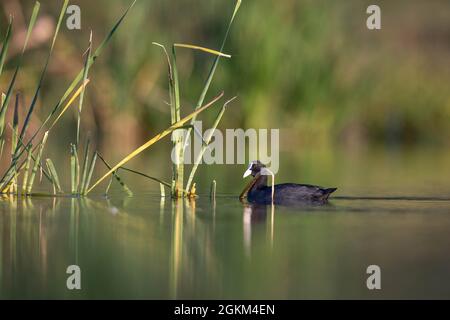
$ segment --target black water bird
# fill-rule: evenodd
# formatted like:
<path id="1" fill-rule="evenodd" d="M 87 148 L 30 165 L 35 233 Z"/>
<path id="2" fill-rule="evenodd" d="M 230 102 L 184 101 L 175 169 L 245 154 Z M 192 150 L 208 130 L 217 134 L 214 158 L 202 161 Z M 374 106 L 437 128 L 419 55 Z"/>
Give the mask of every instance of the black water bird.
<path id="1" fill-rule="evenodd" d="M 250 203 L 267 204 L 283 204 L 287 205 L 306 204 L 323 204 L 327 203 L 328 197 L 338 188 L 324 188 L 314 185 L 287 183 L 274 185 L 273 191 L 271 185 L 267 186 L 267 178 L 271 172 L 259 161 L 252 161 L 243 176 L 244 178 L 252 174 L 254 178 L 247 186 L 241 194 L 240 199 L 247 197 L 247 199 Z"/>

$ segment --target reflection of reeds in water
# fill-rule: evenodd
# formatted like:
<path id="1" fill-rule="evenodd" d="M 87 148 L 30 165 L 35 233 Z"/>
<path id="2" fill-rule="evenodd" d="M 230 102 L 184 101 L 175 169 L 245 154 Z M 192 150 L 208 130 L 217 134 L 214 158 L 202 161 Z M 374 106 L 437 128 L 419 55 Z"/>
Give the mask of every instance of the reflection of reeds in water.
<path id="1" fill-rule="evenodd" d="M 199 283 L 207 282 L 217 281 L 221 270 L 221 264 L 217 257 L 214 239 L 215 234 L 214 227 L 210 228 L 211 224 L 203 221 L 196 216 L 197 204 L 195 199 L 191 198 L 187 198 L 183 201 L 177 200 L 172 200 L 172 231 L 171 254 L 169 280 L 170 298 L 174 299 L 183 297 L 185 289 L 191 290 L 196 287 Z M 218 283 L 219 288 L 222 286 Z"/>
<path id="2" fill-rule="evenodd" d="M 35 205 L 30 197 L 22 198 L 10 195 L 2 199 L 2 209 L 5 209 L 4 215 L 0 216 L 0 226 L 2 227 L 0 241 L 0 280 L 1 294 L 8 294 L 8 288 L 14 288 L 20 285 L 26 277 L 22 278 L 21 270 L 25 267 L 32 265 L 36 269 L 40 276 L 36 279 L 36 285 L 44 288 L 47 284 L 46 280 L 48 273 L 48 241 L 49 237 L 48 226 L 48 219 L 53 217 L 55 211 L 59 209 L 59 199 L 53 197 L 52 201 L 46 201 Z M 36 220 L 37 223 L 30 223 Z M 5 211 L 7 207 L 10 211 Z"/>
<path id="3" fill-rule="evenodd" d="M 70 227 L 69 236 L 71 248 L 71 252 L 75 252 L 74 263 L 74 264 L 78 264 L 78 241 L 80 212 L 79 203 L 79 199 L 72 198 L 71 200 L 70 217 Z"/>
<path id="4" fill-rule="evenodd" d="M 16 267 L 17 247 L 16 249 L 17 229 L 17 215 L 15 214 L 17 210 L 17 203 L 18 199 L 12 199 L 10 200 L 11 208 L 9 217 L 10 219 L 10 228 L 9 226 L 10 238 L 9 240 L 10 246 L 9 250 L 10 254 L 10 265 L 11 273 L 13 273 Z"/>
<path id="5" fill-rule="evenodd" d="M 179 279 L 180 275 L 180 271 L 182 260 L 183 220 L 183 202 L 176 200 L 172 202 L 172 216 L 173 220 L 172 233 L 172 248 L 170 278 L 170 295 L 172 299 L 176 299 L 178 295 Z"/>

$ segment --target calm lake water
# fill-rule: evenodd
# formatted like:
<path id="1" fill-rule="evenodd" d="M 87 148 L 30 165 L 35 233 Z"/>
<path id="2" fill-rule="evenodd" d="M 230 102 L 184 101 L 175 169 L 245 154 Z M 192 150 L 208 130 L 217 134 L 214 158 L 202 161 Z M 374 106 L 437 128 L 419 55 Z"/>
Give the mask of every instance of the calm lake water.
<path id="1" fill-rule="evenodd" d="M 450 298 L 450 289 L 446 284 L 450 283 L 450 201 L 439 199 L 333 199 L 328 206 L 306 208 L 254 207 L 241 204 L 235 197 L 221 195 L 213 203 L 206 195 L 194 202 L 162 200 L 157 196 L 144 194 L 115 201 L 103 199 L 36 199 L 11 203 L 3 199 L 0 219 L 1 235 L 0 298 L 247 298 L 251 299 L 304 298 Z M 73 264 L 79 265 L 82 272 L 82 291 L 70 291 L 66 289 L 66 267 Z M 366 267 L 372 264 L 380 265 L 382 273 L 382 290 L 370 292 L 366 286 Z"/>
<path id="2" fill-rule="evenodd" d="M 414 157 L 388 156 L 375 158 L 346 155 L 307 166 L 308 158 L 281 167 L 277 181 L 313 182 L 327 186 L 339 186 L 338 190 L 328 205 L 320 207 L 254 207 L 240 203 L 237 196 L 245 183 L 241 178 L 245 166 L 225 170 L 219 184 L 220 193 L 215 202 L 203 193 L 195 202 L 163 200 L 154 192 L 135 192 L 134 197 L 126 197 L 116 188 L 108 199 L 97 194 L 85 199 L 62 198 L 0 199 L 0 298 L 134 298 L 145 299 L 178 298 L 241 299 L 362 298 L 450 298 L 450 206 L 447 162 L 450 155 L 437 157 L 431 154 L 423 158 L 421 153 Z M 69 291 L 66 287 L 66 267 L 74 264 L 80 266 L 82 291 Z M 381 290 L 368 290 L 366 285 L 368 265 L 378 265 L 381 269 Z M 214 177 L 206 166 L 204 182 Z M 286 167 L 303 169 L 287 171 Z"/>

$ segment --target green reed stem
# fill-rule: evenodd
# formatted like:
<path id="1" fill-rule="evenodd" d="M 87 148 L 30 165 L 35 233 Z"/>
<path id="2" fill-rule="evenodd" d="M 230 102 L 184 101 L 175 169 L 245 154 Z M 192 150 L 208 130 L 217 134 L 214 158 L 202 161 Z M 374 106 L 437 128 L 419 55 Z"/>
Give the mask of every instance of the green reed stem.
<path id="1" fill-rule="evenodd" d="M 78 148 L 80 140 L 80 136 L 81 114 L 83 106 L 84 96 L 84 95 L 86 88 L 87 87 L 83 87 L 83 89 L 80 95 L 78 110 L 77 119 L 77 127 L 76 144 L 77 148 Z M 84 83 L 87 79 L 89 70 L 89 62 L 91 57 L 92 47 L 92 30 L 91 30 L 89 42 L 89 46 L 87 51 L 86 56 L 83 72 L 83 81 Z"/>
<path id="2" fill-rule="evenodd" d="M 205 144 L 202 144 L 202 147 L 195 161 L 190 173 L 186 187 L 187 190 L 190 190 L 191 185 L 193 181 L 194 177 L 200 163 L 205 152 L 208 147 L 209 143 L 210 143 L 214 133 L 224 114 L 228 105 L 237 97 L 235 97 L 224 103 L 224 104 L 216 117 L 215 121 L 208 135 L 205 140 Z"/>
<path id="3" fill-rule="evenodd" d="M 26 192 L 27 183 L 28 183 L 29 172 L 32 160 L 32 145 L 30 145 L 30 146 L 27 150 L 28 154 L 26 163 L 25 168 L 24 176 L 22 186 L 22 193 L 25 194 Z"/>
<path id="4" fill-rule="evenodd" d="M 117 181 L 128 195 L 132 197 L 133 193 L 131 190 L 120 177 L 118 174 L 120 168 L 113 172 L 112 171 L 111 179 L 105 192 L 105 194 L 107 194 L 111 185 L 112 181 L 112 178 L 115 178 Z M 98 153 L 97 154 L 99 158 L 105 165 L 110 171 L 111 167 L 102 156 Z"/>
<path id="5" fill-rule="evenodd" d="M 82 168 L 82 177 L 81 184 L 79 187 L 77 184 L 77 189 L 78 189 L 80 194 L 82 194 L 82 191 L 85 189 L 86 181 L 88 173 L 88 161 L 90 145 L 90 140 L 88 139 L 85 146 L 83 163 Z"/>
<path id="6" fill-rule="evenodd" d="M 58 175 L 57 174 L 55 167 L 51 159 L 47 158 L 49 159 L 46 159 L 46 164 L 52 178 L 53 185 L 54 189 L 54 194 L 56 194 L 56 189 L 59 193 L 63 193 L 63 191 L 60 184 Z"/>
<path id="7" fill-rule="evenodd" d="M 90 182 L 92 178 L 97 158 L 97 152 L 94 152 L 92 159 L 90 163 L 89 169 L 89 173 L 87 178 L 86 183 L 83 187 L 82 191 L 81 192 L 82 195 L 85 195 L 88 188 L 90 184 Z"/>
<path id="8" fill-rule="evenodd" d="M 39 165 L 40 164 L 43 152 L 48 136 L 48 131 L 45 133 L 41 143 L 40 142 L 39 150 L 32 169 L 31 175 L 26 191 L 27 194 L 30 194 L 32 190 L 35 178 Z"/>

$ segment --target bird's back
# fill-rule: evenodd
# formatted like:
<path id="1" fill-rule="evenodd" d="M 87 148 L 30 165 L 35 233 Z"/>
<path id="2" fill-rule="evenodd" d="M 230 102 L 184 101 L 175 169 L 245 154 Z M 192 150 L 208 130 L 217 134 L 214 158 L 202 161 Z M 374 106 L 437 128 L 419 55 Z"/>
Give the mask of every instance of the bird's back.
<path id="1" fill-rule="evenodd" d="M 274 186 L 274 204 L 287 204 L 301 202 L 326 202 L 330 194 L 334 192 L 337 188 L 324 188 L 317 186 L 305 184 L 284 183 L 286 184 L 279 184 Z M 261 188 L 251 190 L 248 194 L 248 200 L 251 202 L 264 203 L 268 204 L 272 202 L 272 186 L 266 186 Z"/>

